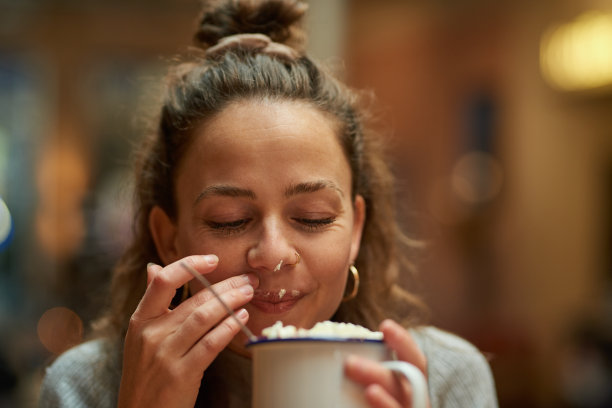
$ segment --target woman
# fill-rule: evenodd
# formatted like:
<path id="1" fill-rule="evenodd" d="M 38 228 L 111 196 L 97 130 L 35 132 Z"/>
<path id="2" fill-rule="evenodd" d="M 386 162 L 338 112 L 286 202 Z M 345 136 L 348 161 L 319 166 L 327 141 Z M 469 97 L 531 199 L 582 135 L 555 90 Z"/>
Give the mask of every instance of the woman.
<path id="1" fill-rule="evenodd" d="M 419 367 L 428 376 L 431 406 L 496 406 L 495 390 L 487 363 L 472 346 L 453 336 L 421 324 L 422 308 L 416 298 L 393 284 L 403 261 L 396 244 L 403 239 L 393 220 L 392 181 L 374 136 L 366 128 L 358 97 L 304 54 L 299 26 L 305 7 L 299 2 L 278 0 L 261 2 L 233 1 L 205 10 L 195 39 L 205 52 L 171 71 L 157 129 L 149 135 L 136 175 L 135 238 L 114 272 L 111 309 L 98 328 L 105 335 L 68 351 L 48 369 L 41 395 L 41 406 L 89 406 L 242 407 L 250 405 L 250 362 L 238 324 L 228 316 L 218 301 L 179 265 L 185 261 L 211 281 L 242 322 L 256 334 L 277 321 L 308 328 L 323 320 L 347 321 L 380 330 L 398 357 Z M 346 376 L 362 385 L 371 407 L 410 407 L 410 387 L 376 363 L 354 357 L 345 362 Z"/>

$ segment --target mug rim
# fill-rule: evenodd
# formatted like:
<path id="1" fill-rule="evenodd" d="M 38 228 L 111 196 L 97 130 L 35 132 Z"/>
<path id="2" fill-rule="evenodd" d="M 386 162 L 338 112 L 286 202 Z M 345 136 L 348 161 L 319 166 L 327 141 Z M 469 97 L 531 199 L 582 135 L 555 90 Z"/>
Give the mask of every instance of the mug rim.
<path id="1" fill-rule="evenodd" d="M 347 343 L 371 343 L 380 344 L 384 343 L 383 339 L 369 339 L 349 337 L 350 338 L 340 337 L 290 337 L 286 338 L 259 338 L 253 341 L 249 341 L 246 345 L 246 347 L 256 346 L 260 344 L 277 343 L 284 342 L 282 343 L 291 342 L 314 342 Z"/>

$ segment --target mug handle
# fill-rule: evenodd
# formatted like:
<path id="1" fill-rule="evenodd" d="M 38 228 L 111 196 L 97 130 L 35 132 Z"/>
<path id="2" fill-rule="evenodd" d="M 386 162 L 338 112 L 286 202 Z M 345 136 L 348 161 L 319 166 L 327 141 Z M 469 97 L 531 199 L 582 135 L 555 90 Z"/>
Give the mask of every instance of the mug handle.
<path id="1" fill-rule="evenodd" d="M 387 361 L 380 363 L 385 367 L 393 371 L 402 374 L 411 383 L 413 400 L 412 404 L 412 408 L 427 408 L 427 396 L 428 390 L 426 381 L 421 371 L 415 366 L 409 363 L 402 361 Z"/>

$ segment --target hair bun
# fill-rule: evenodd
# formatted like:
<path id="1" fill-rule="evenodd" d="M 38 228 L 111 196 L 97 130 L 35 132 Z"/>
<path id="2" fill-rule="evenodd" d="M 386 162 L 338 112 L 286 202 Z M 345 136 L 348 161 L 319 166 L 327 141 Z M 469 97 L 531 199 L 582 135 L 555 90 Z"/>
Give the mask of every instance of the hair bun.
<path id="1" fill-rule="evenodd" d="M 266 35 L 274 42 L 284 44 L 293 48 L 298 51 L 303 51 L 305 40 L 305 36 L 301 26 L 301 22 L 307 8 L 306 4 L 296 0 L 226 0 L 205 8 L 196 33 L 194 37 L 196 44 L 202 48 L 206 49 L 216 44 L 223 38 L 231 35 L 253 33 Z"/>

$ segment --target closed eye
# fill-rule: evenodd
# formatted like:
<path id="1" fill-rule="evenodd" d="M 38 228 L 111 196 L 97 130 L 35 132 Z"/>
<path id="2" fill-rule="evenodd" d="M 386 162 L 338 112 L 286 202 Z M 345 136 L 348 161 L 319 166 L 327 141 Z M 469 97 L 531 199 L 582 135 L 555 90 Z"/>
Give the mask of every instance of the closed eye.
<path id="1" fill-rule="evenodd" d="M 229 235 L 240 232 L 245 228 L 250 221 L 247 217 L 246 219 L 242 219 L 234 220 L 226 222 L 218 222 L 210 220 L 206 222 L 207 226 L 216 232 L 221 233 L 225 235 Z"/>
<path id="2" fill-rule="evenodd" d="M 336 217 L 328 217 L 324 218 L 292 218 L 307 230 L 310 231 L 315 231 L 323 229 L 331 225 L 336 221 Z"/>

